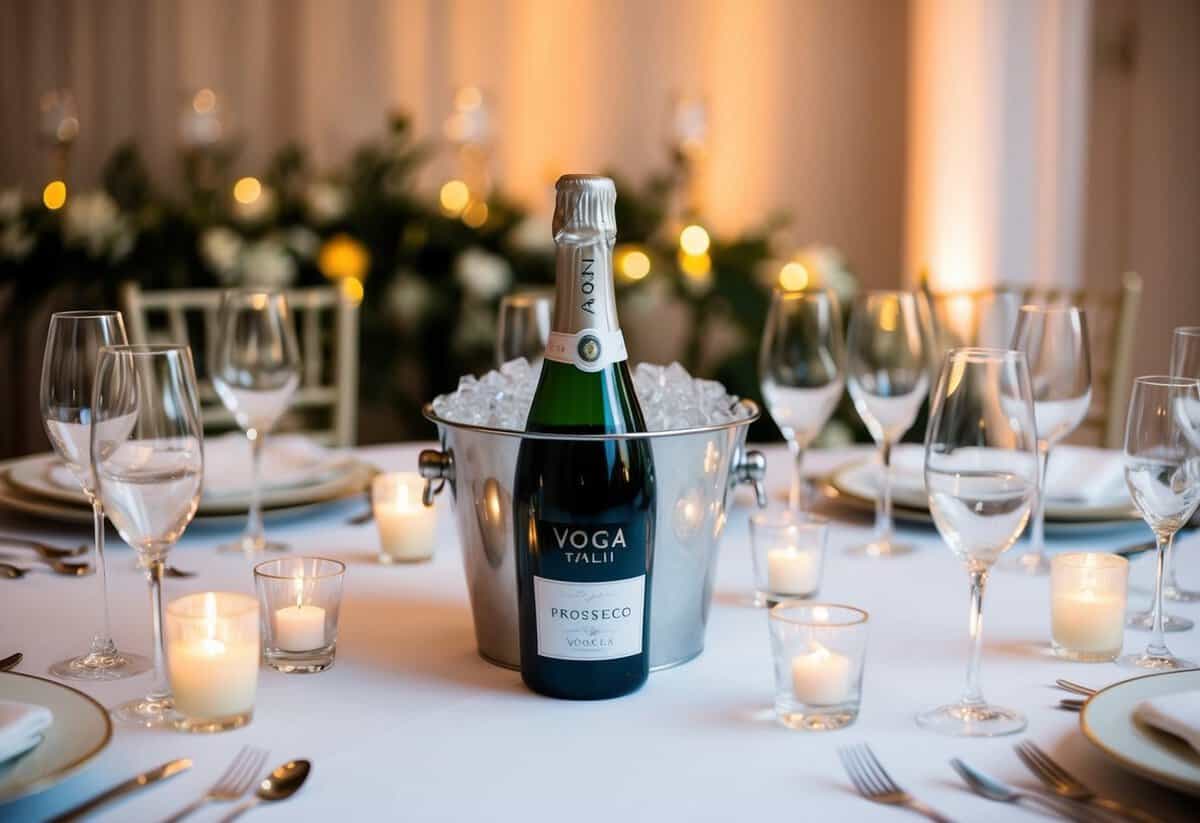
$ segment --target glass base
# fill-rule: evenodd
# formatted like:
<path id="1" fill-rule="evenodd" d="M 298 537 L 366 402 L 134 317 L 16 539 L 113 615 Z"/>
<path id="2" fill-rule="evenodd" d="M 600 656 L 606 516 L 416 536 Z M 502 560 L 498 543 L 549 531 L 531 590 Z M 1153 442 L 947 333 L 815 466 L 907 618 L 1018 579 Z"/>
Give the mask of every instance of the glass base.
<path id="1" fill-rule="evenodd" d="M 143 656 L 124 652 L 115 649 L 110 653 L 99 653 L 95 652 L 58 662 L 49 667 L 49 672 L 56 677 L 63 679 L 94 682 L 119 680 L 135 676 L 149 671 L 152 667 L 151 661 Z"/>
<path id="2" fill-rule="evenodd" d="M 776 605 L 780 602 L 788 600 L 810 600 L 815 598 L 819 594 L 819 589 L 814 591 L 801 594 L 783 594 L 758 591 L 754 592 L 753 605 L 759 608 L 770 608 Z"/>
<path id="3" fill-rule="evenodd" d="M 283 673 L 298 673 L 305 674 L 322 672 L 332 667 L 335 659 L 335 647 L 331 645 L 320 649 L 302 652 L 292 652 L 267 648 L 264 653 L 264 660 L 269 666 Z"/>
<path id="4" fill-rule="evenodd" d="M 254 716 L 252 710 L 244 713 L 222 718 L 193 719 L 180 716 L 173 724 L 175 729 L 182 732 L 206 734 L 211 733 L 217 733 L 237 729 L 249 724 Z"/>
<path id="5" fill-rule="evenodd" d="M 829 710 L 811 709 L 804 711 L 792 711 L 776 709 L 776 718 L 780 724 L 790 729 L 808 731 L 832 731 L 846 727 L 854 723 L 858 714 L 858 707 L 854 707 L 846 710 Z"/>
<path id="6" fill-rule="evenodd" d="M 990 737 L 1014 734 L 1024 730 L 1028 724 L 1025 716 L 1017 711 L 986 704 L 969 705 L 958 703 L 938 707 L 916 715 L 917 726 L 943 735 L 974 737 Z"/>
<path id="7" fill-rule="evenodd" d="M 291 550 L 288 544 L 267 540 L 263 537 L 258 537 L 243 535 L 237 539 L 219 546 L 218 551 L 222 553 L 238 553 L 248 555 L 254 555 L 267 552 L 285 552 Z"/>
<path id="8" fill-rule="evenodd" d="M 378 562 L 382 565 L 409 565 L 431 561 L 433 557 L 432 551 L 428 554 L 417 556 L 397 556 L 381 551 L 378 556 Z"/>
<path id="9" fill-rule="evenodd" d="M 175 711 L 173 700 L 170 695 L 163 697 L 145 697 L 133 700 L 119 706 L 112 710 L 113 718 L 124 724 L 149 728 L 173 728 L 181 718 Z"/>
<path id="10" fill-rule="evenodd" d="M 1153 654 L 1148 650 L 1140 653 L 1125 655 L 1117 659 L 1115 663 L 1124 668 L 1154 671 L 1167 671 L 1197 668 L 1196 664 L 1187 660 L 1175 657 L 1168 651 L 1164 654 Z"/>
<path id="11" fill-rule="evenodd" d="M 1126 628 L 1143 631 L 1153 631 L 1153 614 L 1149 610 L 1128 615 L 1125 622 Z M 1188 618 L 1169 614 L 1164 614 L 1164 631 L 1170 633 L 1188 631 L 1194 627 L 1194 621 Z"/>
<path id="12" fill-rule="evenodd" d="M 910 544 L 900 543 L 893 540 L 875 540 L 865 544 L 852 546 L 844 550 L 846 555 L 877 558 L 892 556 L 900 556 L 912 553 L 916 548 Z"/>
<path id="13" fill-rule="evenodd" d="M 1044 552 L 1027 551 L 1014 555 L 1002 555 L 996 566 L 1000 571 L 1015 572 L 1032 576 L 1044 576 L 1050 573 L 1050 559 Z"/>
<path id="14" fill-rule="evenodd" d="M 1181 587 L 1176 584 L 1164 583 L 1163 595 L 1164 599 L 1176 602 L 1200 602 L 1200 591 Z"/>
<path id="15" fill-rule="evenodd" d="M 1114 661 L 1120 654 L 1120 647 L 1113 649 L 1101 651 L 1084 651 L 1072 649 L 1061 645 L 1052 640 L 1052 649 L 1055 656 L 1068 661 L 1089 663 Z"/>

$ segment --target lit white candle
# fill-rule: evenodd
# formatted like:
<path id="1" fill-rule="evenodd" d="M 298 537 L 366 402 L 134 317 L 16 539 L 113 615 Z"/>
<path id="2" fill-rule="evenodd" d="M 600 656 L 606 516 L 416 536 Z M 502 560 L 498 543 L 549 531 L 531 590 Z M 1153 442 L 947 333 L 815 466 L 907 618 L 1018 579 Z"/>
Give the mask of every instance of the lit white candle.
<path id="1" fill-rule="evenodd" d="M 769 549 L 767 553 L 768 579 L 768 588 L 774 594 L 812 594 L 819 586 L 819 574 L 816 552 L 800 551 L 793 547 Z"/>
<path id="2" fill-rule="evenodd" d="M 435 547 L 436 509 L 424 506 L 421 500 L 421 485 L 423 481 L 418 475 L 398 473 L 377 477 L 373 487 L 373 509 L 384 557 L 392 560 L 403 561 L 425 560 L 432 556 Z"/>
<path id="3" fill-rule="evenodd" d="M 199 635 L 169 643 L 167 655 L 167 669 L 177 712 L 190 719 L 216 719 L 232 717 L 253 711 L 260 655 L 257 632 L 247 633 L 240 639 L 218 639 L 220 635 L 229 633 L 220 631 L 216 592 L 204 594 L 205 613 Z"/>
<path id="4" fill-rule="evenodd" d="M 1075 592 L 1056 592 L 1051 600 L 1052 638 L 1061 646 L 1072 651 L 1091 653 L 1118 652 L 1123 645 L 1125 598 L 1115 594 L 1098 593 L 1090 588 Z"/>
<path id="5" fill-rule="evenodd" d="M 848 657 L 829 650 L 819 644 L 814 643 L 812 652 L 794 657 L 791 662 L 794 697 L 798 702 L 813 705 L 833 705 L 850 701 L 852 694 L 851 662 Z"/>
<path id="6" fill-rule="evenodd" d="M 303 579 L 298 576 L 295 580 L 296 604 L 276 610 L 274 614 L 274 644 L 280 650 L 293 652 L 312 651 L 325 646 L 325 608 L 303 603 Z"/>

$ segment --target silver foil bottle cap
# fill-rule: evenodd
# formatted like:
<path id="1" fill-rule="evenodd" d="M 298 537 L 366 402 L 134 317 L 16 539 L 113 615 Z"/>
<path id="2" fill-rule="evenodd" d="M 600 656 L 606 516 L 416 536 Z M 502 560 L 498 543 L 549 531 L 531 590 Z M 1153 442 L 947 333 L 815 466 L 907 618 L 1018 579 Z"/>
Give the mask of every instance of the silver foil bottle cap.
<path id="1" fill-rule="evenodd" d="M 615 203 L 616 195 L 615 183 L 610 178 L 597 175 L 571 174 L 560 177 L 556 184 L 556 206 L 553 221 L 553 235 L 556 242 L 594 242 L 601 235 L 611 243 L 616 239 Z"/>

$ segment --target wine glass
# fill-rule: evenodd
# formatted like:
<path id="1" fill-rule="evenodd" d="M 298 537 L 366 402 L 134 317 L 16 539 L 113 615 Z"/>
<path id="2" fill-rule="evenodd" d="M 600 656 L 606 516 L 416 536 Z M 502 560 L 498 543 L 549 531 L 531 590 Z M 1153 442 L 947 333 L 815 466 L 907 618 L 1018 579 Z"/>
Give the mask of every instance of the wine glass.
<path id="1" fill-rule="evenodd" d="M 764 330 L 759 362 L 761 385 L 766 406 L 787 442 L 793 458 L 793 472 L 789 500 L 791 511 L 808 512 L 810 495 L 802 473 L 804 451 L 821 431 L 840 399 L 844 385 L 842 371 L 844 359 L 841 319 L 836 295 L 826 290 L 792 291 L 777 288 L 773 294 Z"/>
<path id="2" fill-rule="evenodd" d="M 43 362 L 40 392 L 40 408 L 46 433 L 55 451 L 75 477 L 93 509 L 95 567 L 100 583 L 101 621 L 88 653 L 52 664 L 49 671 L 58 677 L 80 680 L 114 680 L 128 677 L 147 671 L 150 664 L 146 658 L 118 650 L 111 636 L 104 548 L 105 527 L 103 506 L 96 494 L 90 455 L 90 437 L 93 420 L 92 393 L 100 347 L 127 342 L 121 314 L 116 311 L 71 311 L 54 313 L 51 318 Z"/>
<path id="3" fill-rule="evenodd" d="M 1030 548 L 1014 557 L 1003 567 L 1038 575 L 1049 574 L 1050 560 L 1045 553 L 1044 522 L 1046 469 L 1052 446 L 1073 432 L 1085 418 L 1091 403 L 1092 388 L 1086 312 L 1075 306 L 1024 305 L 1020 308 L 1011 348 L 1025 352 L 1031 376 L 1041 464 L 1040 476 L 1042 484 L 1032 520 Z"/>
<path id="4" fill-rule="evenodd" d="M 1027 723 L 1019 712 L 986 703 L 980 685 L 981 636 L 983 597 L 990 569 L 1000 555 L 1014 544 L 1026 527 L 1037 498 L 1039 463 L 1031 384 L 1024 354 L 1018 351 L 980 348 L 959 348 L 947 353 L 934 391 L 925 442 L 925 480 L 931 512 L 938 530 L 954 554 L 966 564 L 970 580 L 970 646 L 966 687 L 959 701 L 918 714 L 918 725 L 941 733 L 964 736 L 994 736 L 1019 732 Z"/>
<path id="5" fill-rule="evenodd" d="M 202 432 L 191 349 L 178 345 L 107 346 L 100 353 L 93 396 L 94 421 L 91 436 L 91 452 L 98 492 L 109 518 L 124 541 L 136 551 L 149 579 L 154 637 L 154 685 L 146 697 L 118 706 L 113 715 L 123 721 L 151 727 L 173 723 L 172 700 L 164 669 L 162 582 L 167 554 L 193 518 L 199 504 L 203 472 Z"/>
<path id="6" fill-rule="evenodd" d="M 226 291 L 218 314 L 217 338 L 211 370 L 214 389 L 247 436 L 252 452 L 251 498 L 247 524 L 242 535 L 231 543 L 221 546 L 220 550 L 254 554 L 269 550 L 287 550 L 287 545 L 266 540 L 261 513 L 261 460 L 265 437 L 288 407 L 299 384 L 299 353 L 288 303 L 283 292 L 249 289 Z"/>
<path id="7" fill-rule="evenodd" d="M 534 370 L 540 368 L 551 329 L 554 293 L 549 290 L 528 290 L 514 293 L 503 297 L 499 307 L 496 346 L 497 367 L 523 356 Z"/>
<path id="8" fill-rule="evenodd" d="M 1200 379 L 1200 326 L 1178 327 L 1174 331 L 1170 367 L 1170 375 L 1177 377 Z M 1188 589 L 1179 584 L 1176 577 L 1175 560 L 1177 552 L 1173 542 L 1168 552 L 1164 584 L 1164 597 L 1168 600 L 1183 602 L 1191 602 L 1200 601 L 1200 590 Z M 1166 630 L 1170 631 L 1171 614 L 1163 618 L 1168 625 Z"/>
<path id="9" fill-rule="evenodd" d="M 847 334 L 847 384 L 854 406 L 880 449 L 881 479 L 876 501 L 875 533 L 870 543 L 850 549 L 852 553 L 880 556 L 904 554 L 912 550 L 910 545 L 895 543 L 893 536 L 891 489 L 891 450 L 913 423 L 929 390 L 929 323 L 926 310 L 915 294 L 896 291 L 872 291 L 860 296 L 854 304 Z"/>
<path id="10" fill-rule="evenodd" d="M 1190 518 L 1200 502 L 1200 381 L 1183 377 L 1148 376 L 1135 379 L 1127 417 L 1124 453 L 1125 476 L 1134 504 L 1154 533 L 1158 550 L 1158 558 L 1155 593 L 1152 608 L 1152 639 L 1144 653 L 1123 656 L 1116 661 L 1123 666 L 1159 670 L 1190 668 L 1196 664 L 1174 657 L 1164 643 L 1163 596 L 1165 561 L 1175 534 Z"/>

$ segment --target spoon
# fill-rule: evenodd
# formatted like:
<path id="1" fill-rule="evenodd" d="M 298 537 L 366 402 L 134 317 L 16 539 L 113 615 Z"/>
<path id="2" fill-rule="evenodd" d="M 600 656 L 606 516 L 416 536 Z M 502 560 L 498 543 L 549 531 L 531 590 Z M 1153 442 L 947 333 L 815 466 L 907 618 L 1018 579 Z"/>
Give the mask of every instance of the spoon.
<path id="1" fill-rule="evenodd" d="M 228 815 L 222 819 L 220 823 L 228 823 L 260 803 L 280 801 L 287 799 L 300 789 L 310 772 L 310 761 L 301 759 L 287 762 L 274 770 L 259 783 L 255 796 L 239 805 Z"/>
<path id="2" fill-rule="evenodd" d="M 1093 815 L 1086 814 L 1065 804 L 1061 805 L 1056 801 L 1046 796 L 1018 789 L 1002 782 L 974 768 L 957 758 L 951 760 L 952 767 L 974 793 L 990 800 L 1007 803 L 1018 803 L 1027 800 L 1038 803 L 1058 816 L 1087 823 L 1096 819 Z"/>
<path id="3" fill-rule="evenodd" d="M 20 663 L 23 658 L 23 654 L 19 652 L 11 655 L 0 660 L 0 672 L 8 671 L 14 668 Z"/>

